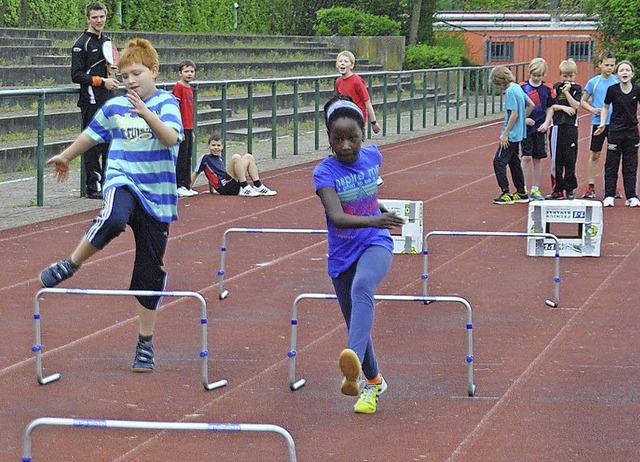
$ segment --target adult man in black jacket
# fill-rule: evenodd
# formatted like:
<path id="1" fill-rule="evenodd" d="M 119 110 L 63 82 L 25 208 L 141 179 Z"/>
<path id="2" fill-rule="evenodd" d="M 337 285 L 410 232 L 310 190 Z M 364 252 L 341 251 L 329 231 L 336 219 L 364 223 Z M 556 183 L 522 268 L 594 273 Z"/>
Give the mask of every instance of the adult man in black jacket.
<path id="1" fill-rule="evenodd" d="M 119 84 L 115 78 L 108 78 L 108 65 L 102 51 L 103 43 L 110 40 L 103 32 L 107 16 L 107 9 L 105 5 L 99 2 L 91 2 L 86 8 L 88 27 L 73 45 L 71 74 L 73 82 L 80 84 L 80 94 L 78 103 L 82 116 L 82 130 L 86 127 L 97 111 L 112 95 L 112 91 L 117 89 Z M 108 145 L 100 144 L 85 152 L 83 156 L 86 179 L 86 197 L 96 199 L 102 199 L 102 185 L 107 158 Z"/>

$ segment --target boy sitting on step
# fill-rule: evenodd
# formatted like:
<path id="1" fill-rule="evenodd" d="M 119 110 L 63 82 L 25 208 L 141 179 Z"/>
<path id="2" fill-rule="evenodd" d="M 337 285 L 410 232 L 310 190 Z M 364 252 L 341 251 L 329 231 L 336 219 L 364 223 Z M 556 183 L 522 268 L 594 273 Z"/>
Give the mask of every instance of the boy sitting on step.
<path id="1" fill-rule="evenodd" d="M 191 177 L 192 188 L 200 172 L 204 173 L 209 183 L 210 192 L 214 191 L 222 195 L 235 195 L 247 197 L 266 196 L 277 195 L 276 191 L 270 189 L 260 181 L 257 167 L 254 156 L 248 153 L 243 155 L 235 154 L 228 160 L 226 169 L 221 157 L 224 145 L 220 135 L 212 134 L 208 141 L 209 154 L 205 154 L 198 159 L 197 166 Z M 254 185 L 249 185 L 246 178 L 248 174 Z"/>

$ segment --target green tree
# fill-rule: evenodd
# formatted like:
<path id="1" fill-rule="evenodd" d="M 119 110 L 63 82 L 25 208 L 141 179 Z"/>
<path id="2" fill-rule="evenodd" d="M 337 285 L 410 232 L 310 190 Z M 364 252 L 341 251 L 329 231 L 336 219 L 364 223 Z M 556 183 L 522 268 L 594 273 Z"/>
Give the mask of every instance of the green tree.
<path id="1" fill-rule="evenodd" d="M 627 59 L 637 65 L 640 65 L 640 38 L 637 31 L 640 30 L 640 0 L 592 0 L 587 5 L 588 9 L 593 11 L 599 15 L 601 24 L 600 29 L 603 34 L 604 43 L 603 48 L 608 47 L 614 50 L 618 59 Z"/>

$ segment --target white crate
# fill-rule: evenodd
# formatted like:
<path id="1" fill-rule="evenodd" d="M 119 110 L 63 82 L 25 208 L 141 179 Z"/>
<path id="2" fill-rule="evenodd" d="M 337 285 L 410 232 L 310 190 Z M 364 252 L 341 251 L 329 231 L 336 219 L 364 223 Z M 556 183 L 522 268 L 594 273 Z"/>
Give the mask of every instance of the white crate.
<path id="1" fill-rule="evenodd" d="M 379 203 L 383 205 L 389 212 L 394 212 L 406 219 L 406 224 L 399 228 L 390 230 L 394 244 L 394 254 L 417 254 L 422 252 L 423 240 L 423 202 L 419 201 L 392 199 L 379 199 Z"/>
<path id="2" fill-rule="evenodd" d="M 559 256 L 580 257 L 586 256 L 599 257 L 603 231 L 603 222 L 602 205 L 599 201 L 579 200 L 546 200 L 529 202 L 528 217 L 528 232 L 546 232 L 558 236 Z M 527 238 L 527 256 L 555 256 L 556 252 L 554 239 L 543 239 Z"/>

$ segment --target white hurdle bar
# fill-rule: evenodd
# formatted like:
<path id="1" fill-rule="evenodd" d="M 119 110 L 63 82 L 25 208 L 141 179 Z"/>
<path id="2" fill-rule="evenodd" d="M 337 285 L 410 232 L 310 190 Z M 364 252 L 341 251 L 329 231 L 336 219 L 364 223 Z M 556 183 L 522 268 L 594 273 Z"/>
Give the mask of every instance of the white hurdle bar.
<path id="1" fill-rule="evenodd" d="M 22 462 L 32 462 L 32 433 L 38 426 L 62 426 L 78 428 L 93 428 L 104 429 L 108 428 L 155 430 L 170 430 L 220 432 L 272 432 L 281 435 L 286 441 L 290 462 L 296 462 L 297 458 L 294 440 L 289 432 L 280 426 L 269 424 L 214 423 L 200 423 L 145 421 L 112 420 L 41 417 L 30 422 L 24 432 Z"/>
<path id="2" fill-rule="evenodd" d="M 465 308 L 467 312 L 467 320 L 466 324 L 467 338 L 467 352 L 465 359 L 467 366 L 467 392 L 469 396 L 474 396 L 477 388 L 473 381 L 473 367 L 474 357 L 473 353 L 472 320 L 472 308 L 469 302 L 464 298 L 457 296 L 423 296 L 401 295 L 374 295 L 375 300 L 407 302 L 423 302 L 423 304 L 434 302 L 453 302 L 462 304 Z M 291 340 L 290 349 L 288 353 L 289 361 L 289 386 L 292 392 L 302 387 L 306 384 L 306 379 L 302 378 L 296 381 L 296 371 L 295 373 L 297 350 L 296 351 L 297 336 L 298 314 L 298 305 L 300 301 L 304 299 L 327 300 L 337 300 L 336 294 L 320 293 L 303 293 L 298 296 L 293 303 L 291 325 Z"/>
<path id="3" fill-rule="evenodd" d="M 271 234 L 275 233 L 294 234 L 327 234 L 327 229 L 309 229 L 293 228 L 289 229 L 285 228 L 281 229 L 277 228 L 228 228 L 223 234 L 221 246 L 220 271 L 218 271 L 219 289 L 218 293 L 220 301 L 228 296 L 229 291 L 224 289 L 225 262 L 227 249 L 227 235 L 233 232 Z"/>
<path id="4" fill-rule="evenodd" d="M 35 344 L 32 348 L 32 352 L 36 355 L 36 374 L 38 382 L 42 385 L 59 380 L 62 376 L 58 372 L 46 377 L 43 376 L 42 367 L 42 354 L 40 302 L 41 297 L 45 294 L 90 295 L 123 296 L 143 296 L 166 297 L 187 297 L 194 298 L 200 303 L 202 315 L 201 319 L 202 333 L 201 349 L 200 353 L 202 368 L 202 384 L 206 390 L 211 390 L 223 387 L 229 383 L 226 379 L 219 380 L 213 383 L 209 383 L 208 374 L 208 366 L 207 359 L 209 355 L 208 349 L 207 330 L 207 309 L 206 302 L 202 296 L 198 293 L 189 291 L 163 291 L 96 289 L 76 289 L 54 288 L 45 288 L 38 291 L 35 296 L 34 305 L 35 335 Z"/>
<path id="5" fill-rule="evenodd" d="M 547 238 L 554 240 L 556 243 L 556 249 L 555 254 L 554 299 L 546 299 L 544 303 L 552 308 L 557 308 L 559 304 L 560 267 L 559 240 L 554 234 L 548 233 L 509 232 L 473 231 L 432 231 L 427 233 L 424 239 L 423 254 L 423 273 L 421 277 L 423 281 L 423 295 L 428 296 L 428 242 L 429 238 L 435 235 L 444 236 L 482 236 L 503 237 L 538 238 L 542 239 Z"/>

